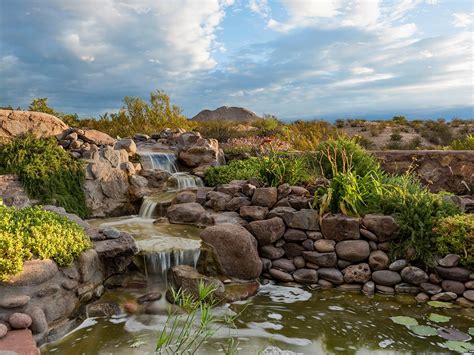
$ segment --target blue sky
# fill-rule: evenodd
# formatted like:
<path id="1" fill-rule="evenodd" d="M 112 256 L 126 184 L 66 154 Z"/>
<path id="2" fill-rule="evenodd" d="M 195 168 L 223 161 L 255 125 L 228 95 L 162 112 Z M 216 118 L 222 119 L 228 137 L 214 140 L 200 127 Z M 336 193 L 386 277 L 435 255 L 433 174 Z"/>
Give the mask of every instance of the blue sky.
<path id="1" fill-rule="evenodd" d="M 163 89 L 189 118 L 206 108 L 213 109 L 223 105 L 247 107 L 258 114 L 269 113 L 284 119 L 354 117 L 376 118 L 403 114 L 413 117 L 473 117 L 474 97 L 474 2 L 470 0 L 327 0 L 300 1 L 296 0 L 55 0 L 0 0 L 0 104 L 26 107 L 33 97 L 48 97 L 51 105 L 58 110 L 87 116 L 116 111 L 125 95 L 147 98 L 151 90 Z"/>

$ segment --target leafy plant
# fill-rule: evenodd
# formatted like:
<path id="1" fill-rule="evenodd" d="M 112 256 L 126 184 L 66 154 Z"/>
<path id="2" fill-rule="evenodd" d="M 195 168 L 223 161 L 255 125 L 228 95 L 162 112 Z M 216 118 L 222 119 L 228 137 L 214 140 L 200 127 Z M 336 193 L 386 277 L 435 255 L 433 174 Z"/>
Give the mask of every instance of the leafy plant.
<path id="1" fill-rule="evenodd" d="M 60 266 L 66 266 L 72 263 L 81 252 L 91 247 L 91 243 L 84 231 L 77 223 L 71 221 L 65 217 L 52 212 L 43 210 L 38 207 L 31 207 L 20 209 L 0 205 L 0 280 L 4 281 L 22 270 L 23 261 L 34 258 L 45 259 L 52 259 Z"/>
<path id="2" fill-rule="evenodd" d="M 219 184 L 223 184 L 228 183 L 233 180 L 238 179 L 246 180 L 252 177 L 257 177 L 259 174 L 260 163 L 258 158 L 251 158 L 244 160 L 235 160 L 226 165 L 220 166 L 212 167 L 207 170 L 205 174 L 205 181 L 208 186 L 215 186 Z"/>
<path id="3" fill-rule="evenodd" d="M 474 150 L 474 135 L 470 134 L 467 135 L 461 138 L 453 140 L 450 145 L 449 148 L 455 150 Z"/>
<path id="4" fill-rule="evenodd" d="M 258 173 L 258 177 L 265 185 L 276 187 L 284 183 L 287 183 L 291 185 L 301 184 L 309 181 L 311 177 L 308 171 L 305 158 L 300 156 L 291 156 L 291 155 L 272 152 L 266 157 L 261 158 Z"/>
<path id="5" fill-rule="evenodd" d="M 0 171 L 18 175 L 29 196 L 45 204 L 55 204 L 63 207 L 68 211 L 83 217 L 87 216 L 87 209 L 83 187 L 85 178 L 83 163 L 75 159 L 67 152 L 59 146 L 54 138 L 46 139 L 38 139 L 33 136 L 29 135 L 24 137 L 20 137 L 0 147 Z"/>

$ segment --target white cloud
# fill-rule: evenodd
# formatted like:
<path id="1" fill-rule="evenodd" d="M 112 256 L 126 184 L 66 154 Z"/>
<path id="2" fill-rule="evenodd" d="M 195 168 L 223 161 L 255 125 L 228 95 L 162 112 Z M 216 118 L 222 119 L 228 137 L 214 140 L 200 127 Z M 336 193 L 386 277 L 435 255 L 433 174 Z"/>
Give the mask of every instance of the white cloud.
<path id="1" fill-rule="evenodd" d="M 269 16 L 270 11 L 270 7 L 268 3 L 268 0 L 249 0 L 248 6 L 250 10 L 251 11 L 265 18 Z"/>
<path id="2" fill-rule="evenodd" d="M 453 16 L 454 18 L 452 23 L 454 27 L 463 28 L 471 26 L 474 24 L 474 13 L 454 13 Z"/>
<path id="3" fill-rule="evenodd" d="M 360 75 L 371 74 L 374 72 L 374 69 L 366 67 L 355 67 L 351 69 L 351 72 L 356 75 Z"/>

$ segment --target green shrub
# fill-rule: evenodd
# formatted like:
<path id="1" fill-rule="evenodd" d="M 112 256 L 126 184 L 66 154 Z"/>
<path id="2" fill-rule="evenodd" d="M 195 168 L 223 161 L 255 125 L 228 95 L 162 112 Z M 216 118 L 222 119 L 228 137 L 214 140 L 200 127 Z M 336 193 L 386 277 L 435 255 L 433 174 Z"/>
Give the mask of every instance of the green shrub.
<path id="1" fill-rule="evenodd" d="M 453 140 L 451 143 L 449 148 L 455 150 L 474 150 L 474 135 L 470 134 L 469 134 L 465 136 L 465 137 Z"/>
<path id="2" fill-rule="evenodd" d="M 232 161 L 227 165 L 212 167 L 207 170 L 205 176 L 205 181 L 208 186 L 215 186 L 219 184 L 224 184 L 228 183 L 233 180 L 246 180 L 252 177 L 258 177 L 259 173 L 260 165 L 258 158 L 252 158 L 244 160 L 236 160 Z"/>
<path id="3" fill-rule="evenodd" d="M 68 211 L 83 217 L 87 216 L 87 208 L 83 188 L 85 177 L 84 167 L 81 161 L 75 159 L 67 152 L 59 146 L 54 138 L 46 139 L 38 139 L 32 136 L 26 136 L 14 140 L 0 147 L 0 172 L 12 173 L 18 175 L 29 196 L 45 204 L 55 204 L 63 207 Z"/>
<path id="4" fill-rule="evenodd" d="M 258 178 L 267 186 L 272 186 L 276 187 L 284 183 L 287 183 L 291 185 L 303 184 L 308 182 L 312 179 L 307 166 L 307 162 L 305 157 L 278 153 L 271 153 L 269 156 L 261 158 L 258 173 Z"/>
<path id="5" fill-rule="evenodd" d="M 470 268 L 474 267 L 474 214 L 464 214 L 462 215 L 451 216 L 438 219 L 434 228 L 434 233 L 436 237 L 437 249 L 441 256 L 451 253 L 458 254 L 461 256 L 461 264 Z"/>
<path id="6" fill-rule="evenodd" d="M 66 266 L 71 264 L 80 253 L 91 247 L 91 242 L 80 226 L 65 217 L 37 207 L 30 207 L 21 209 L 11 208 L 0 205 L 0 280 L 5 280 L 22 270 L 23 261 L 34 258 L 54 260 L 60 266 Z"/>
<path id="7" fill-rule="evenodd" d="M 323 176 L 327 178 L 332 178 L 337 171 L 344 171 L 348 168 L 353 171 L 357 175 L 362 176 L 371 171 L 380 171 L 380 165 L 376 158 L 364 149 L 353 139 L 349 139 L 342 137 L 335 139 L 330 139 L 318 145 L 315 153 L 311 153 L 308 157 L 312 168 L 315 172 L 319 172 Z"/>

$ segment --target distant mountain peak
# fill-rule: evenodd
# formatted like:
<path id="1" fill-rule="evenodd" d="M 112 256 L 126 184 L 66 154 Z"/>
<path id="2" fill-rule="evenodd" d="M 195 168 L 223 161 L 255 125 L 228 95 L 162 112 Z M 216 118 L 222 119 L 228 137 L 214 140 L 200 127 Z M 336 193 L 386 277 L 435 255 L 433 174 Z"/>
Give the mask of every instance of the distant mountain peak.
<path id="1" fill-rule="evenodd" d="M 223 120 L 240 121 L 245 122 L 254 121 L 261 118 L 251 110 L 241 107 L 234 107 L 222 106 L 215 110 L 211 110 L 207 109 L 203 110 L 193 117 L 192 120 L 201 121 Z"/>

